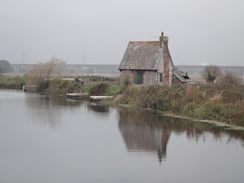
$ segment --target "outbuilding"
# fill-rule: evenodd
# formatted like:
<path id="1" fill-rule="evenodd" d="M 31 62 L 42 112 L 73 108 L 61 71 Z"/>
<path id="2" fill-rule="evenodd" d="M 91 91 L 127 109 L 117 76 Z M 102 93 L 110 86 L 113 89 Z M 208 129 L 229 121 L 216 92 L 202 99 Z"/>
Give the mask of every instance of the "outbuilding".
<path id="1" fill-rule="evenodd" d="M 188 75 L 174 66 L 169 50 L 168 45 L 169 38 L 166 35 L 165 37 L 163 32 L 159 38 L 159 41 L 130 41 L 124 55 L 119 67 L 121 81 L 129 80 L 132 84 L 139 85 L 147 86 L 156 84 L 163 85 L 173 86 L 174 85 L 183 85 L 187 83 L 186 79 L 189 79 Z"/>

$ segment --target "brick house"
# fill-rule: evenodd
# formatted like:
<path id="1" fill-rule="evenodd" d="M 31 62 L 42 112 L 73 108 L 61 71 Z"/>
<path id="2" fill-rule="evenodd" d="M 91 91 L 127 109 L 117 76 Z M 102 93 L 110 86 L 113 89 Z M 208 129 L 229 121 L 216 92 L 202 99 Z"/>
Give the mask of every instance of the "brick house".
<path id="1" fill-rule="evenodd" d="M 174 66 L 168 47 L 168 37 L 164 36 L 163 32 L 159 38 L 159 41 L 133 41 L 129 42 L 129 43 L 122 60 L 119 67 L 121 81 L 128 79 L 136 85 L 142 85 L 147 86 L 156 84 L 163 85 L 173 86 L 174 85 L 183 85 L 187 83 L 186 79 L 189 79 L 188 75 L 180 70 Z"/>

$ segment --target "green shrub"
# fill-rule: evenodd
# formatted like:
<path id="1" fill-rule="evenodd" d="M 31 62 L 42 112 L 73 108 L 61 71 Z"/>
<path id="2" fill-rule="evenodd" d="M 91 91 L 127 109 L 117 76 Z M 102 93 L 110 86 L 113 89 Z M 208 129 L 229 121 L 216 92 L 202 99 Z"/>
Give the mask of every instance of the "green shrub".
<path id="1" fill-rule="evenodd" d="M 109 87 L 109 84 L 104 82 L 97 82 L 99 83 L 95 83 L 88 87 L 88 91 L 90 95 L 94 95 L 98 96 L 101 95 L 105 95 Z"/>
<path id="2" fill-rule="evenodd" d="M 196 117 L 195 114 L 195 109 L 197 109 L 199 105 L 198 105 L 194 102 L 192 102 L 187 104 L 183 106 L 182 106 L 181 110 L 181 114 L 184 115 L 191 117 Z"/>
<path id="3" fill-rule="evenodd" d="M 230 124 L 234 124 L 244 126 L 244 85 L 218 84 L 209 84 L 205 85 L 190 85 L 185 87 L 183 86 L 175 86 L 171 87 L 155 85 L 154 86 L 144 87 L 129 86 L 123 90 L 120 97 L 118 102 L 124 104 L 128 104 L 134 107 L 138 107 L 149 108 L 157 110 L 171 112 L 177 114 L 200 119 L 211 120 L 216 120 L 226 122 Z"/>
<path id="4" fill-rule="evenodd" d="M 84 90 L 83 86 L 79 83 L 71 81 L 65 80 L 59 79 L 61 78 L 58 78 L 51 80 L 50 83 L 48 90 L 49 93 L 59 94 L 60 95 L 64 95 L 68 93 L 80 93 L 84 92 Z"/>
<path id="5" fill-rule="evenodd" d="M 121 92 L 121 88 L 120 85 L 109 85 L 108 89 L 106 93 L 106 94 L 110 96 L 114 96 L 120 93 Z"/>
<path id="6" fill-rule="evenodd" d="M 219 120 L 222 121 L 224 121 L 230 124 L 244 126 L 244 102 L 240 102 L 238 103 L 233 104 L 235 105 L 230 105 L 230 104 L 225 106 L 220 112 L 220 116 L 223 118 Z"/>
<path id="7" fill-rule="evenodd" d="M 220 108 L 219 107 L 216 103 L 210 102 L 206 102 L 206 103 L 202 105 L 195 109 L 195 116 L 193 116 L 199 119 L 214 120 L 218 120 L 219 118 L 219 112 Z"/>
<path id="8" fill-rule="evenodd" d="M 50 83 L 50 81 L 40 81 L 42 82 L 38 83 L 37 91 L 40 92 L 45 92 L 45 89 L 46 91 L 49 87 Z"/>
<path id="9" fill-rule="evenodd" d="M 12 77 L 0 76 L 0 88 L 13 89 L 22 89 L 22 88 L 25 83 L 25 78 L 23 77 L 18 76 Z"/>

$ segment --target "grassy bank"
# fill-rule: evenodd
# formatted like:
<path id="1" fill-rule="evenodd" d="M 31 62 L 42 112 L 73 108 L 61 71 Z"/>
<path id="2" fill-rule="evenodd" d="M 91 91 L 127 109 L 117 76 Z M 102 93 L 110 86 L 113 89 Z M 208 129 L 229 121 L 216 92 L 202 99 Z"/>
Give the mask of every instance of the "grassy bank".
<path id="1" fill-rule="evenodd" d="M 46 93 L 58 95 L 64 95 L 68 93 L 83 93 L 85 89 L 84 90 L 84 86 L 79 83 L 65 80 L 60 79 L 56 78 L 48 82 L 46 85 L 44 83 L 43 88 L 41 85 L 39 88 L 41 91 Z"/>
<path id="2" fill-rule="evenodd" d="M 63 78 L 56 78 L 49 80 L 38 80 L 38 77 L 34 82 L 32 77 L 31 80 L 33 82 L 29 82 L 30 78 L 23 76 L 6 76 L 0 75 L 0 88 L 5 89 L 22 89 L 24 84 L 25 85 L 35 86 L 35 92 L 59 95 L 65 95 L 68 93 L 88 93 L 92 95 L 113 95 L 113 96 L 117 94 L 118 90 L 120 90 L 118 79 L 118 78 L 103 77 L 95 76 L 82 76 L 78 78 L 80 79 L 74 79 L 74 81 L 62 79 Z M 24 82 L 27 81 L 27 83 Z"/>
<path id="3" fill-rule="evenodd" d="M 96 81 L 98 82 L 89 82 L 89 85 L 84 85 L 84 83 L 79 81 L 74 81 L 64 80 L 60 78 L 58 78 L 48 81 L 40 82 L 37 89 L 37 92 L 58 95 L 65 95 L 68 93 L 89 93 L 90 95 L 94 95 L 101 96 L 108 95 L 115 96 L 120 89 L 119 85 L 114 82 L 115 81 L 110 82 L 108 81 L 102 82 Z"/>
<path id="4" fill-rule="evenodd" d="M 23 86 L 25 82 L 25 78 L 22 76 L 0 76 L 0 88 L 9 89 L 22 89 Z"/>
<path id="5" fill-rule="evenodd" d="M 160 86 L 140 87 L 136 87 L 130 86 L 124 88 L 122 94 L 118 98 L 117 102 L 123 104 L 127 104 L 133 107 L 149 108 L 160 111 L 171 113 L 182 116 L 189 117 L 197 119 L 209 120 L 213 120 L 225 122 L 229 124 L 234 125 L 244 126 L 244 85 L 213 84 L 209 84 L 207 85 L 190 85 L 186 87 L 180 86 L 170 87 Z"/>
<path id="6" fill-rule="evenodd" d="M 115 99 L 117 103 L 124 104 L 134 107 L 145 108 L 170 113 L 184 117 L 188 117 L 203 120 L 211 120 L 223 122 L 233 125 L 244 126 L 244 85 L 218 84 L 197 85 L 179 86 L 172 87 L 160 86 L 157 85 L 148 87 L 138 87 L 126 85 L 120 87 L 117 82 L 111 81 L 107 81 L 104 78 L 100 81 L 106 81 L 106 82 L 93 82 L 90 86 L 85 86 L 84 83 L 65 80 L 56 78 L 52 80 L 38 83 L 38 92 L 41 92 L 58 95 L 64 95 L 67 93 L 88 93 L 91 95 L 109 95 L 116 96 Z M 0 76 L 0 88 L 17 89 L 21 89 L 24 84 L 25 78 L 17 76 L 15 77 Z M 102 78 L 94 78 L 98 80 Z"/>

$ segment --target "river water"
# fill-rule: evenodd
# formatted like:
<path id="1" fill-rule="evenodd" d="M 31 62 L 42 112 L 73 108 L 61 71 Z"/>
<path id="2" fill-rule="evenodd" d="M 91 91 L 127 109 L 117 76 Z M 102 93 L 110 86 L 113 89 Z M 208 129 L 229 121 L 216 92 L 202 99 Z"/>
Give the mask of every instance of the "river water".
<path id="1" fill-rule="evenodd" d="M 43 95 L 27 93 L 13 90 L 0 90 L 0 183 L 110 183 L 157 183 L 161 182 L 178 183 L 209 183 L 213 182 L 230 183 L 244 183 L 244 138 L 243 133 L 236 131 L 227 131 L 215 126 L 194 122 L 188 120 L 166 117 L 154 114 L 148 111 L 135 110 L 119 107 L 113 107 L 106 105 L 100 105 L 82 101 L 74 101 L 61 98 L 53 98 Z"/>

